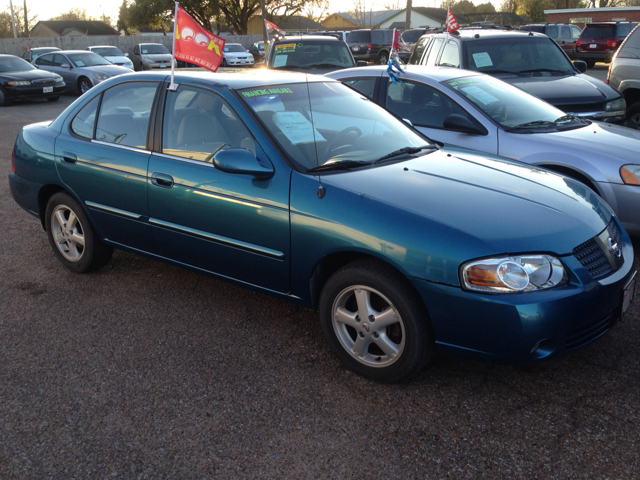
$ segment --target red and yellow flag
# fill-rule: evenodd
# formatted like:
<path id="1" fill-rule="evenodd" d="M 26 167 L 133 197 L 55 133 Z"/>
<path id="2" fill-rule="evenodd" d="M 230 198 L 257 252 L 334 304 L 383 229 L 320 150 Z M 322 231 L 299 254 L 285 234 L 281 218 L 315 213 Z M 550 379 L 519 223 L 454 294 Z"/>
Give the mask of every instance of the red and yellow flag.
<path id="1" fill-rule="evenodd" d="M 178 6 L 174 31 L 175 35 L 175 46 L 174 57 L 179 60 L 195 64 L 215 72 L 222 62 L 225 40 L 208 31 L 202 27 L 180 6 Z"/>

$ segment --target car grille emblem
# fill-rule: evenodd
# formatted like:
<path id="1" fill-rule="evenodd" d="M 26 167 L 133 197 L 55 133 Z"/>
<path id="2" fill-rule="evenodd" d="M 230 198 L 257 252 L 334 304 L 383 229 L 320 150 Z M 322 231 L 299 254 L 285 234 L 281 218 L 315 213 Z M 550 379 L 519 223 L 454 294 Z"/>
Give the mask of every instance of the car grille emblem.
<path id="1" fill-rule="evenodd" d="M 609 252 L 617 257 L 620 257 L 622 253 L 618 245 L 618 243 L 613 243 L 613 242 L 610 236 L 608 239 L 608 246 Z"/>

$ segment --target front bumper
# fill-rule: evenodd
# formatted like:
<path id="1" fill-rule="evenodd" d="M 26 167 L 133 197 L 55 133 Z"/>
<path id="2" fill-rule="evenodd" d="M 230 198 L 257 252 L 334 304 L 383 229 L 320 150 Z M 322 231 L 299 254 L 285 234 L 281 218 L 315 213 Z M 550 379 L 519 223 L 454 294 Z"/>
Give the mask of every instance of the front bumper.
<path id="1" fill-rule="evenodd" d="M 640 208 L 637 207 L 640 205 L 640 186 L 601 182 L 597 182 L 597 188 L 602 192 L 601 196 L 612 208 L 616 213 L 617 217 L 629 234 L 633 236 L 640 236 Z"/>
<path id="2" fill-rule="evenodd" d="M 48 85 L 41 86 L 39 85 L 15 86 L 3 86 L 9 98 L 13 100 L 33 99 L 42 98 L 47 98 L 60 96 L 65 91 L 66 87 L 65 83 L 60 84 Z M 44 88 L 52 88 L 52 92 L 45 92 Z"/>
<path id="3" fill-rule="evenodd" d="M 226 58 L 227 65 L 232 66 L 253 66 L 254 62 L 253 58 L 244 59 Z"/>
<path id="4" fill-rule="evenodd" d="M 604 278 L 595 280 L 573 255 L 561 258 L 571 279 L 568 285 L 543 291 L 517 294 L 491 295 L 465 291 L 458 287 L 436 284 L 416 279 L 410 279 L 423 299 L 429 312 L 438 351 L 454 355 L 514 364 L 531 362 L 560 355 L 587 345 L 603 335 L 619 322 L 621 315 L 623 290 L 633 276 L 634 253 L 629 237 L 622 233 L 623 253 L 625 261 L 619 270 Z"/>

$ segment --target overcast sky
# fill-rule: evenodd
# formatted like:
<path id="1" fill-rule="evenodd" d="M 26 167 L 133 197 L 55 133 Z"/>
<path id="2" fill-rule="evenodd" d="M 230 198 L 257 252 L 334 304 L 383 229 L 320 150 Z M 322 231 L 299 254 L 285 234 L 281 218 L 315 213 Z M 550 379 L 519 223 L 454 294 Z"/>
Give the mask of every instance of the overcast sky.
<path id="1" fill-rule="evenodd" d="M 119 8 L 123 0 L 94 0 L 90 2 L 86 0 L 26 0 L 28 8 L 33 16 L 37 14 L 39 20 L 46 20 L 74 8 L 86 8 L 87 14 L 94 17 L 98 17 L 104 14 L 111 17 L 114 21 L 117 20 Z M 393 4 L 395 0 L 364 0 L 366 10 L 383 10 L 385 4 Z M 331 0 L 331 5 L 330 12 L 343 11 L 353 9 L 352 3 L 348 0 Z M 413 0 L 413 6 L 436 7 L 440 5 L 441 0 Z M 0 0 L 2 7 L 0 11 L 4 11 L 9 5 L 9 0 Z M 24 0 L 12 0 L 15 5 L 23 6 Z M 475 4 L 482 3 L 487 0 L 472 0 Z"/>

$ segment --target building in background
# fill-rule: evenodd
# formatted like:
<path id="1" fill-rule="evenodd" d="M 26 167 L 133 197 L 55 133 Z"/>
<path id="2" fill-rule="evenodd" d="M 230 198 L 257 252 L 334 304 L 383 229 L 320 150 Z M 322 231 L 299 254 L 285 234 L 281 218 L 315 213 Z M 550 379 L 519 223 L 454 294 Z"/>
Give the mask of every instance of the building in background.
<path id="1" fill-rule="evenodd" d="M 329 30 L 347 30 L 363 28 L 388 28 L 382 26 L 388 19 L 405 10 L 384 10 L 386 11 L 338 12 L 329 15 L 320 23 Z"/>
<path id="2" fill-rule="evenodd" d="M 547 23 L 572 23 L 576 24 L 582 28 L 588 23 L 610 21 L 627 21 L 640 22 L 640 7 L 606 7 L 604 8 L 588 8 L 566 9 L 544 10 L 544 12 L 547 16 Z"/>
<path id="3" fill-rule="evenodd" d="M 119 36 L 120 32 L 111 27 L 103 21 L 86 21 L 49 20 L 45 21 L 39 21 L 31 30 L 30 37 L 58 37 L 79 36 L 114 35 Z"/>
<path id="4" fill-rule="evenodd" d="M 274 16 L 271 21 L 287 33 L 308 33 L 328 30 L 325 26 L 306 17 L 297 15 L 290 16 L 282 17 Z M 262 35 L 263 33 L 263 22 L 261 16 L 253 16 L 248 22 L 247 34 Z"/>

